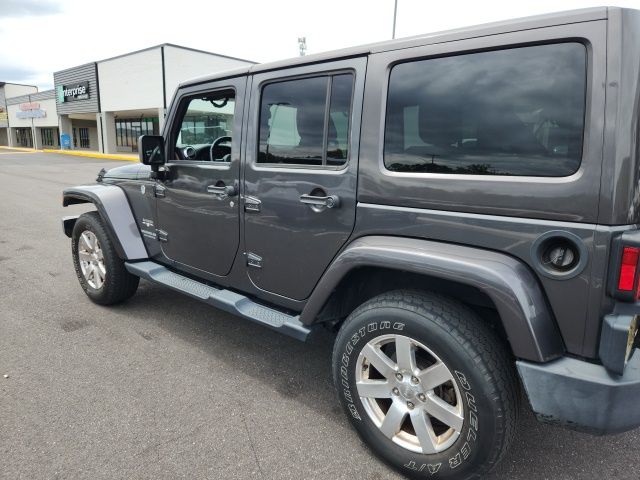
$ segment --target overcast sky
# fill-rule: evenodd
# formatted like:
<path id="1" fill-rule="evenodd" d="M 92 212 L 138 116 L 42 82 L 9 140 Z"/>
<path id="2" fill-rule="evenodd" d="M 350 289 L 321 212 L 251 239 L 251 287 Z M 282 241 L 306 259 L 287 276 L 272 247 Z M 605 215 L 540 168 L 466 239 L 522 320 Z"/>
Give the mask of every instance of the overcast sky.
<path id="1" fill-rule="evenodd" d="M 228 0 L 183 0 L 166 2 L 149 0 L 0 0 L 0 80 L 39 85 L 43 89 L 52 87 L 52 72 L 66 68 L 167 42 L 261 62 L 296 56 L 298 52 L 297 38 L 303 36 L 307 38 L 308 54 L 382 40 L 391 38 L 394 0 Z M 466 1 L 398 0 L 396 36 L 401 37 L 531 15 L 601 5 L 602 1 L 580 0 L 547 0 L 525 1 L 476 0 Z M 640 0 L 615 0 L 608 3 L 613 5 L 640 8 Z"/>

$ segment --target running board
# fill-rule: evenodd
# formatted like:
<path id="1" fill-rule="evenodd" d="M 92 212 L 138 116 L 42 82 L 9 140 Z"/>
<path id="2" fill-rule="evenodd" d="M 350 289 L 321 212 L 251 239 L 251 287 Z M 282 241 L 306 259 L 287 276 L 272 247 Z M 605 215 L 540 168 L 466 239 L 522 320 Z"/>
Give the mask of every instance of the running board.
<path id="1" fill-rule="evenodd" d="M 126 262 L 125 267 L 131 273 L 144 279 L 166 286 L 225 311 L 242 317 L 286 334 L 302 341 L 306 340 L 311 331 L 299 321 L 299 316 L 292 316 L 257 303 L 242 295 L 232 291 L 213 287 L 176 273 L 159 264 L 149 261 L 142 261 L 133 263 Z"/>

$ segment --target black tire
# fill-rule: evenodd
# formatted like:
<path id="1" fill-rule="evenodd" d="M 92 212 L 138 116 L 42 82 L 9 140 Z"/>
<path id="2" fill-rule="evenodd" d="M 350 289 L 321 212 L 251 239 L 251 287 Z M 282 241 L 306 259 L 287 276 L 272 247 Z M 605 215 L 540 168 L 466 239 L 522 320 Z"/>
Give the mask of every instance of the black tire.
<path id="1" fill-rule="evenodd" d="M 499 462 L 509 447 L 516 430 L 519 405 L 519 391 L 514 362 L 504 343 L 470 308 L 448 297 L 428 292 L 396 291 L 380 295 L 359 306 L 344 322 L 336 339 L 333 354 L 333 374 L 340 401 L 349 419 L 364 441 L 385 461 L 410 478 L 478 479 L 484 476 Z M 360 354 L 368 342 L 386 338 L 391 334 L 407 337 L 424 345 L 445 364 L 457 384 L 462 403 L 464 421 L 454 442 L 442 451 L 430 454 L 412 451 L 398 444 L 383 434 L 367 412 L 356 387 L 356 367 L 366 371 L 372 364 L 358 360 Z M 407 396 L 398 396 L 396 388 L 388 402 L 407 402 Z M 452 392 L 455 388 L 451 382 L 445 384 Z"/>
<path id="2" fill-rule="evenodd" d="M 75 271 L 81 286 L 87 295 L 94 303 L 102 305 L 112 305 L 125 301 L 136 292 L 140 278 L 129 273 L 124 266 L 124 262 L 118 255 L 111 239 L 98 212 L 83 213 L 75 223 L 72 234 L 72 252 Z M 95 288 L 89 284 L 82 271 L 79 256 L 79 249 L 80 235 L 86 231 L 93 232 L 101 246 L 105 269 L 104 282 L 99 288 Z"/>

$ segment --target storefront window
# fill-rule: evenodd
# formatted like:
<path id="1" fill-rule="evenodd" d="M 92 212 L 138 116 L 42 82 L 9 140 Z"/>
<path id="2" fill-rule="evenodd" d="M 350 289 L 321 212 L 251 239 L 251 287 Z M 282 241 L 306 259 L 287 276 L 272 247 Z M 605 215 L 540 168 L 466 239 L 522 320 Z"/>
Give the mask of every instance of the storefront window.
<path id="1" fill-rule="evenodd" d="M 16 128 L 16 136 L 17 144 L 22 147 L 33 148 L 33 144 L 32 133 L 31 128 Z"/>
<path id="2" fill-rule="evenodd" d="M 115 123 L 116 127 L 116 146 L 125 148 L 128 147 L 133 151 L 137 151 L 137 145 L 138 137 L 142 135 L 158 135 L 159 131 L 158 118 L 146 118 L 126 119 L 116 119 Z"/>
<path id="3" fill-rule="evenodd" d="M 90 144 L 89 129 L 87 128 L 79 128 L 80 146 L 80 148 L 90 148 Z"/>
<path id="4" fill-rule="evenodd" d="M 58 138 L 58 128 L 43 128 L 40 130 L 41 134 L 41 140 L 42 146 L 58 146 L 57 140 Z"/>

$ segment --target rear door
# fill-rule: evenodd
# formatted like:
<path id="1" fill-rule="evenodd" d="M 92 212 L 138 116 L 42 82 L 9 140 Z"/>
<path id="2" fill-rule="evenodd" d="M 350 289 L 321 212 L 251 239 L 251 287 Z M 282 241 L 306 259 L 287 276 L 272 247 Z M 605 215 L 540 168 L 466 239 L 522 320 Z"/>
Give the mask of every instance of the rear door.
<path id="1" fill-rule="evenodd" d="M 248 276 L 259 289 L 297 300 L 306 299 L 325 269 L 348 238 L 355 223 L 358 147 L 366 58 L 358 58 L 322 64 L 257 74 L 253 77 L 247 143 L 247 160 L 244 179 L 245 240 L 247 254 Z"/>
<path id="2" fill-rule="evenodd" d="M 239 212 L 238 199 L 242 117 L 246 77 L 239 77 L 189 89 L 181 94 L 168 139 L 166 171 L 156 186 L 158 235 L 164 255 L 179 268 L 221 276 L 227 275 L 232 267 L 239 244 Z"/>

